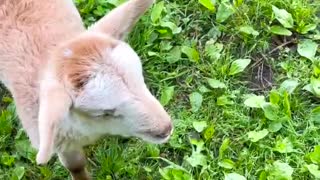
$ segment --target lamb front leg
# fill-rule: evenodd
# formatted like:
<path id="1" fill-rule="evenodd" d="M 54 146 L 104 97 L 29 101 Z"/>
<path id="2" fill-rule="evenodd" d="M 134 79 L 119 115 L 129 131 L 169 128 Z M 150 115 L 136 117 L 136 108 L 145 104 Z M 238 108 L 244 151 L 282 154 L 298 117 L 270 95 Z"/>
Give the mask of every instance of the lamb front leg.
<path id="1" fill-rule="evenodd" d="M 86 157 L 82 151 L 83 150 L 81 150 L 77 151 L 63 152 L 58 154 L 60 160 L 64 167 L 68 169 L 71 174 L 73 180 L 89 180 L 91 179 L 88 172 L 87 171 L 85 165 L 86 167 Z"/>

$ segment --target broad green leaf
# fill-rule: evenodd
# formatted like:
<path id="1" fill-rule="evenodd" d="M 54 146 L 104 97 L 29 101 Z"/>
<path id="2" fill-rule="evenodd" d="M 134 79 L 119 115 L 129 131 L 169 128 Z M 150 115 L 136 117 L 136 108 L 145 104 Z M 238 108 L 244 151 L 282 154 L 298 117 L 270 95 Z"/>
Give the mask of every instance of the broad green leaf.
<path id="1" fill-rule="evenodd" d="M 306 34 L 310 31 L 315 30 L 317 26 L 316 24 L 310 24 L 305 26 L 301 29 L 300 33 L 302 34 Z"/>
<path id="2" fill-rule="evenodd" d="M 206 93 L 211 92 L 211 90 L 205 86 L 203 85 L 199 87 L 199 91 L 202 93 Z"/>
<path id="3" fill-rule="evenodd" d="M 7 152 L 4 152 L 0 157 L 0 164 L 2 164 L 6 166 L 10 166 L 9 167 L 13 165 L 15 161 L 15 160 L 14 156 L 9 155 Z"/>
<path id="4" fill-rule="evenodd" d="M 225 180 L 245 180 L 247 179 L 243 176 L 237 173 L 230 173 L 225 175 Z"/>
<path id="5" fill-rule="evenodd" d="M 166 22 L 162 21 L 160 25 L 163 27 L 168 28 L 172 31 L 173 34 L 179 34 L 182 30 L 182 28 L 177 26 L 175 23 L 167 21 Z"/>
<path id="6" fill-rule="evenodd" d="M 191 156 L 186 159 L 186 160 L 192 167 L 203 166 L 201 167 L 206 166 L 207 162 L 207 157 L 200 152 L 196 151 L 194 151 Z"/>
<path id="7" fill-rule="evenodd" d="M 165 7 L 164 5 L 164 1 L 162 1 L 158 3 L 154 5 L 154 6 L 151 13 L 151 19 L 153 23 L 154 23 L 158 22 L 161 17 L 161 13 L 162 13 Z"/>
<path id="8" fill-rule="evenodd" d="M 269 132 L 268 131 L 267 129 L 264 129 L 260 131 L 251 131 L 247 133 L 249 140 L 253 142 L 256 142 L 262 139 L 266 136 L 267 136 Z"/>
<path id="9" fill-rule="evenodd" d="M 297 50 L 300 55 L 307 58 L 311 60 L 313 60 L 316 54 L 318 48 L 318 44 L 313 41 L 309 39 L 307 39 L 302 41 L 298 43 L 298 48 Z"/>
<path id="10" fill-rule="evenodd" d="M 207 127 L 207 122 L 205 121 L 195 121 L 194 123 L 193 121 L 193 126 L 196 131 L 200 133 Z"/>
<path id="11" fill-rule="evenodd" d="M 242 5 L 244 0 L 235 0 L 233 1 L 235 6 L 238 7 Z"/>
<path id="12" fill-rule="evenodd" d="M 312 162 L 320 165 L 320 145 L 316 146 L 315 145 L 314 151 L 310 153 L 309 154 L 310 159 Z"/>
<path id="13" fill-rule="evenodd" d="M 273 165 L 269 171 L 269 176 L 267 177 L 271 179 L 288 180 L 292 180 L 293 169 L 289 164 L 280 162 L 281 161 L 275 161 L 273 164 Z"/>
<path id="14" fill-rule="evenodd" d="M 159 171 L 161 175 L 164 180 L 193 180 L 192 175 L 188 172 L 184 170 L 170 166 L 163 169 L 161 168 L 160 167 Z"/>
<path id="15" fill-rule="evenodd" d="M 266 101 L 265 102 L 265 98 L 266 97 L 262 96 L 253 95 L 249 97 L 244 101 L 244 103 L 247 107 L 256 108 L 261 108 L 262 106 Z"/>
<path id="16" fill-rule="evenodd" d="M 246 26 L 241 26 L 239 29 L 239 31 L 244 33 L 247 34 L 255 36 L 258 36 L 259 34 L 259 32 L 255 30 L 252 26 L 244 25 Z"/>
<path id="17" fill-rule="evenodd" d="M 312 77 L 311 80 L 311 84 L 312 90 L 315 95 L 319 97 L 320 95 L 320 79 L 319 79 Z"/>
<path id="18" fill-rule="evenodd" d="M 318 165 L 312 164 L 308 164 L 310 165 L 306 165 L 307 168 L 309 172 L 313 175 L 314 175 L 315 178 L 319 179 L 320 177 L 320 172 L 318 168 L 319 168 Z"/>
<path id="19" fill-rule="evenodd" d="M 294 151 L 293 146 L 291 142 L 288 138 L 284 138 L 284 139 L 281 138 L 277 140 L 276 143 L 275 148 L 274 146 L 274 151 L 276 151 L 282 153 L 290 153 Z"/>
<path id="20" fill-rule="evenodd" d="M 234 75 L 244 71 L 247 66 L 251 63 L 251 59 L 237 59 L 239 60 L 234 60 L 236 61 L 232 62 L 229 72 L 229 75 Z"/>
<path id="21" fill-rule="evenodd" d="M 272 9 L 275 15 L 275 18 L 286 28 L 293 28 L 294 23 L 293 20 L 292 15 L 289 13 L 284 9 L 279 9 L 275 6 L 272 6 Z"/>
<path id="22" fill-rule="evenodd" d="M 262 108 L 264 112 L 265 117 L 270 120 L 277 121 L 275 120 L 279 120 L 280 117 L 278 116 L 279 112 L 279 107 L 273 104 L 269 103 L 264 103 L 262 106 Z"/>
<path id="23" fill-rule="evenodd" d="M 232 160 L 228 159 L 223 159 L 222 161 L 218 162 L 218 164 L 219 166 L 224 168 L 227 169 L 233 169 L 235 166 L 235 164 Z"/>
<path id="24" fill-rule="evenodd" d="M 273 133 L 278 131 L 283 127 L 281 122 L 271 122 L 268 127 L 268 129 L 270 132 L 274 132 Z"/>
<path id="25" fill-rule="evenodd" d="M 25 168 L 21 166 L 17 167 L 13 170 L 12 177 L 14 179 L 21 180 L 24 176 L 25 172 Z"/>
<path id="26" fill-rule="evenodd" d="M 221 89 L 226 88 L 226 85 L 222 82 L 216 79 L 207 78 L 208 83 L 210 86 L 211 87 L 217 89 L 215 88 L 220 88 Z"/>
<path id="27" fill-rule="evenodd" d="M 279 26 L 272 26 L 270 29 L 270 30 L 273 34 L 287 36 L 291 36 L 292 34 L 293 33 L 289 30 L 283 27 Z"/>
<path id="28" fill-rule="evenodd" d="M 311 111 L 311 113 L 309 119 L 313 122 L 320 123 L 320 106 L 319 106 L 315 108 Z M 319 163 L 320 165 L 320 160 Z"/>
<path id="29" fill-rule="evenodd" d="M 197 112 L 201 107 L 202 105 L 203 97 L 200 93 L 196 92 L 193 92 L 195 93 L 192 93 L 189 97 L 192 109 L 193 112 Z"/>
<path id="30" fill-rule="evenodd" d="M 171 87 L 165 87 L 162 91 L 160 101 L 163 106 L 167 105 L 170 101 L 172 98 L 174 94 L 174 86 L 169 86 Z"/>
<path id="31" fill-rule="evenodd" d="M 33 148 L 28 140 L 17 140 L 19 141 L 15 141 L 15 147 L 18 154 L 18 155 L 27 159 L 28 159 L 33 162 L 35 159 L 36 153 L 37 153 L 35 149 Z"/>
<path id="32" fill-rule="evenodd" d="M 277 91 L 273 90 L 270 92 L 270 96 L 269 100 L 270 98 L 270 103 L 275 104 L 273 105 L 277 105 L 279 103 L 280 99 L 280 95 Z"/>
<path id="33" fill-rule="evenodd" d="M 233 6 L 228 2 L 222 2 L 219 7 L 217 12 L 216 17 L 217 22 L 221 23 L 228 19 L 229 17 L 235 13 L 235 10 Z"/>
<path id="34" fill-rule="evenodd" d="M 199 3 L 205 7 L 209 10 L 214 12 L 215 11 L 215 7 L 212 1 L 213 0 L 199 0 Z"/>
<path id="35" fill-rule="evenodd" d="M 292 79 L 287 79 L 289 80 L 286 80 L 282 83 L 280 87 L 280 91 L 284 91 L 284 90 L 288 92 L 288 94 L 292 94 L 299 84 L 300 83 L 296 80 Z"/>
<path id="36" fill-rule="evenodd" d="M 228 138 L 224 139 L 224 140 L 221 145 L 219 149 L 219 156 L 220 160 L 222 157 L 223 159 L 224 153 L 228 148 L 230 143 L 230 139 Z"/>
<path id="37" fill-rule="evenodd" d="M 172 48 L 168 54 L 166 59 L 168 63 L 172 64 L 180 60 L 181 58 L 181 53 L 182 55 L 181 48 L 182 47 L 176 46 L 173 48 Z"/>
<path id="38" fill-rule="evenodd" d="M 197 62 L 199 62 L 200 58 L 199 52 L 194 48 L 191 48 L 187 46 L 182 46 L 182 49 L 181 49 L 184 54 L 186 54 L 190 61 Z"/>
<path id="39" fill-rule="evenodd" d="M 217 98 L 217 105 L 222 106 L 226 105 L 230 105 L 234 104 L 233 100 L 231 100 L 229 96 L 223 95 Z"/>
<path id="40" fill-rule="evenodd" d="M 203 134 L 204 137 L 206 141 L 207 141 L 213 138 L 215 131 L 214 125 L 210 125 L 208 128 L 206 128 Z"/>

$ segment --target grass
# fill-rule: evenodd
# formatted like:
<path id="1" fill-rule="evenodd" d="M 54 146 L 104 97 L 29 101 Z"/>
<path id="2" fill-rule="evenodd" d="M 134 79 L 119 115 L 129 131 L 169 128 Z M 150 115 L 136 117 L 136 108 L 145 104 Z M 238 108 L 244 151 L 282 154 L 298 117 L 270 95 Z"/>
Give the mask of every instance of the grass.
<path id="1" fill-rule="evenodd" d="M 172 179 L 176 180 L 203 179 L 226 179 L 231 180 L 253 179 L 266 180 L 313 179 L 320 178 L 320 99 L 320 60 L 318 44 L 320 40 L 320 2 L 316 0 L 190 0 L 160 1 L 142 18 L 129 36 L 128 41 L 142 58 L 146 81 L 151 90 L 160 100 L 173 117 L 175 128 L 175 132 L 169 143 L 164 145 L 151 145 L 136 139 L 127 139 L 116 137 L 109 137 L 86 149 L 89 160 L 89 169 L 95 179 Z M 0 179 L 65 179 L 69 176 L 57 159 L 53 159 L 48 166 L 42 167 L 35 165 L 35 154 L 15 116 L 14 104 L 3 90 L 4 97 L 0 119 Z M 120 4 L 124 0 L 77 0 L 77 5 L 87 26 L 93 23 L 111 9 Z"/>

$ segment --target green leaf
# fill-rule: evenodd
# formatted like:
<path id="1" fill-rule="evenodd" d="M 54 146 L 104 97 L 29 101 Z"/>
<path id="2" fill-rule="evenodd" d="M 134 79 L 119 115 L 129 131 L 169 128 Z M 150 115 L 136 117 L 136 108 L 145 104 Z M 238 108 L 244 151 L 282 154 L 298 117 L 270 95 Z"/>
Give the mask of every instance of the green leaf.
<path id="1" fill-rule="evenodd" d="M 207 80 L 210 86 L 211 87 L 216 89 L 219 88 L 221 89 L 226 88 L 226 85 L 222 82 L 216 79 L 207 78 Z"/>
<path id="2" fill-rule="evenodd" d="M 169 86 L 171 87 L 165 87 L 162 92 L 161 95 L 160 101 L 163 106 L 167 105 L 173 97 L 174 93 L 174 86 Z"/>
<path id="3" fill-rule="evenodd" d="M 283 127 L 281 122 L 271 122 L 271 124 L 269 124 L 268 129 L 269 131 L 275 133 L 273 132 L 277 132 Z"/>
<path id="4" fill-rule="evenodd" d="M 300 31 L 301 34 L 306 34 L 310 31 L 312 31 L 316 29 L 317 25 L 315 24 L 311 24 L 304 26 Z"/>
<path id="5" fill-rule="evenodd" d="M 186 160 L 192 167 L 203 166 L 201 167 L 206 166 L 207 162 L 207 157 L 200 152 L 198 151 L 194 151 L 191 156 L 186 159 Z"/>
<path id="6" fill-rule="evenodd" d="M 209 10 L 213 12 L 215 11 L 215 7 L 212 1 L 210 0 L 199 0 L 199 3 L 205 7 Z"/>
<path id="7" fill-rule="evenodd" d="M 164 169 L 160 168 L 159 171 L 161 175 L 164 180 L 191 180 L 193 179 L 191 175 L 187 171 L 173 167 L 170 166 L 165 168 Z"/>
<path id="8" fill-rule="evenodd" d="M 211 140 L 213 138 L 215 131 L 214 125 L 211 125 L 207 128 L 206 128 L 203 135 L 206 141 Z"/>
<path id="9" fill-rule="evenodd" d="M 280 95 L 277 91 L 273 90 L 270 92 L 270 96 L 269 100 L 270 98 L 270 103 L 275 104 L 273 105 L 277 105 L 280 101 Z"/>
<path id="10" fill-rule="evenodd" d="M 229 98 L 231 97 L 224 95 L 223 95 L 217 98 L 217 105 L 220 106 L 231 105 L 235 103 Z"/>
<path id="11" fill-rule="evenodd" d="M 310 165 L 306 165 L 307 168 L 310 173 L 314 176 L 315 176 L 315 178 L 319 179 L 320 177 L 320 172 L 318 168 L 318 165 L 312 164 L 308 164 Z"/>
<path id="12" fill-rule="evenodd" d="M 290 180 L 292 179 L 293 169 L 289 164 L 280 162 L 281 161 L 275 161 L 273 164 L 273 165 L 269 171 L 269 173 L 268 180 L 269 178 L 272 179 L 286 180 Z"/>
<path id="13" fill-rule="evenodd" d="M 234 60 L 236 61 L 232 62 L 229 72 L 229 75 L 234 75 L 244 71 L 247 66 L 251 63 L 251 59 L 237 59 L 239 60 Z"/>
<path id="14" fill-rule="evenodd" d="M 320 79 L 319 79 L 312 77 L 311 80 L 311 84 L 312 90 L 315 95 L 319 97 L 320 95 Z"/>
<path id="15" fill-rule="evenodd" d="M 267 136 L 269 132 L 268 131 L 267 129 L 264 129 L 260 131 L 251 131 L 247 133 L 249 140 L 253 142 L 256 142 L 262 139 L 266 136 Z"/>
<path id="16" fill-rule="evenodd" d="M 31 161 L 32 162 L 34 162 L 35 158 L 37 152 L 36 151 L 31 145 L 29 141 L 24 139 L 25 140 L 21 140 L 15 141 L 15 147 L 17 152 L 19 156 L 23 157 Z"/>
<path id="17" fill-rule="evenodd" d="M 290 153 L 294 151 L 293 146 L 290 140 L 287 138 L 281 139 L 283 138 L 279 138 L 276 142 L 276 144 L 274 148 L 274 152 L 275 151 L 282 153 Z"/>
<path id="18" fill-rule="evenodd" d="M 189 59 L 190 60 L 194 62 L 199 62 L 200 58 L 199 52 L 195 49 L 193 48 L 191 48 L 187 46 L 182 46 L 182 49 L 181 49 L 183 53 L 187 55 Z"/>
<path id="19" fill-rule="evenodd" d="M 228 159 L 223 159 L 222 161 L 218 162 L 218 164 L 219 166 L 224 168 L 227 169 L 233 169 L 235 166 L 235 164 L 232 160 Z"/>
<path id="20" fill-rule="evenodd" d="M 203 93 L 207 93 L 212 91 L 211 90 L 205 86 L 203 85 L 202 84 L 199 88 L 199 92 Z"/>
<path id="21" fill-rule="evenodd" d="M 316 54 L 318 48 L 318 44 L 313 41 L 309 39 L 305 39 L 307 40 L 302 40 L 304 41 L 299 42 L 298 46 L 298 50 L 297 50 L 300 55 L 307 58 L 311 60 L 313 60 Z"/>
<path id="22" fill-rule="evenodd" d="M 2 164 L 6 166 L 10 166 L 9 167 L 13 165 L 15 161 L 15 158 L 7 153 L 8 152 L 5 152 L 1 155 L 0 160 L 0 164 Z"/>
<path id="23" fill-rule="evenodd" d="M 313 163 L 320 164 L 320 145 L 316 146 L 315 145 L 314 151 L 310 153 L 309 154 L 310 159 Z"/>
<path id="24" fill-rule="evenodd" d="M 192 109 L 193 112 L 197 112 L 201 107 L 202 105 L 203 97 L 200 93 L 196 92 L 193 92 L 195 93 L 192 93 L 189 97 Z"/>
<path id="25" fill-rule="evenodd" d="M 207 122 L 205 121 L 195 121 L 194 123 L 193 121 L 193 126 L 196 131 L 200 133 L 207 127 Z"/>
<path id="26" fill-rule="evenodd" d="M 237 173 L 230 173 L 225 175 L 225 180 L 245 180 L 247 179 L 243 176 Z"/>
<path id="27" fill-rule="evenodd" d="M 320 123 L 320 106 L 315 108 L 311 111 L 311 113 L 309 119 L 313 122 L 315 122 Z M 319 162 L 320 164 L 320 161 Z"/>
<path id="28" fill-rule="evenodd" d="M 179 34 L 182 30 L 182 28 L 177 26 L 177 25 L 172 22 L 163 22 L 163 21 L 160 23 L 161 27 L 169 28 L 173 34 Z"/>
<path id="29" fill-rule="evenodd" d="M 239 31 L 244 33 L 247 34 L 255 36 L 258 36 L 259 34 L 259 32 L 255 30 L 252 26 L 244 25 L 246 26 L 241 26 L 239 29 Z"/>
<path id="30" fill-rule="evenodd" d="M 172 48 L 168 54 L 166 59 L 168 63 L 172 64 L 180 60 L 181 58 L 181 53 L 182 55 L 181 48 L 182 47 L 176 46 L 173 48 Z"/>
<path id="31" fill-rule="evenodd" d="M 221 160 L 224 155 L 224 152 L 229 148 L 230 140 L 231 139 L 228 138 L 224 139 L 224 140 L 221 145 L 219 149 L 219 157 Z"/>
<path id="32" fill-rule="evenodd" d="M 14 179 L 21 180 L 23 177 L 25 173 L 25 168 L 21 166 L 17 167 L 13 170 L 12 177 Z"/>
<path id="33" fill-rule="evenodd" d="M 289 30 L 280 26 L 272 26 L 270 29 L 271 33 L 278 35 L 289 36 L 293 35 L 291 34 L 293 33 Z"/>
<path id="34" fill-rule="evenodd" d="M 249 97 L 244 101 L 244 103 L 247 107 L 256 108 L 261 108 L 262 106 L 266 101 L 265 102 L 265 98 L 266 97 L 262 96 L 253 95 Z"/>
<path id="35" fill-rule="evenodd" d="M 292 79 L 287 79 L 289 80 L 285 80 L 280 86 L 280 91 L 286 91 L 289 93 L 287 94 L 292 94 L 299 84 L 300 83 L 296 80 Z"/>
<path id="36" fill-rule="evenodd" d="M 164 5 L 164 1 L 162 1 L 158 3 L 154 5 L 154 6 L 151 13 L 151 19 L 153 23 L 154 23 L 158 22 L 165 7 Z"/>
<path id="37" fill-rule="evenodd" d="M 233 6 L 228 2 L 222 2 L 219 7 L 218 10 L 217 15 L 216 13 L 216 18 L 217 22 L 221 23 L 225 21 L 232 15 L 235 13 L 235 10 Z"/>
<path id="38" fill-rule="evenodd" d="M 277 121 L 275 120 L 279 120 L 279 115 L 278 117 L 279 111 L 279 107 L 273 104 L 269 103 L 264 103 L 262 106 L 262 108 L 264 112 L 265 117 L 270 120 Z"/>
<path id="39" fill-rule="evenodd" d="M 284 9 L 279 9 L 275 6 L 272 6 L 272 9 L 275 15 L 275 18 L 286 28 L 293 28 L 294 23 L 293 20 L 292 15 L 289 13 Z"/>

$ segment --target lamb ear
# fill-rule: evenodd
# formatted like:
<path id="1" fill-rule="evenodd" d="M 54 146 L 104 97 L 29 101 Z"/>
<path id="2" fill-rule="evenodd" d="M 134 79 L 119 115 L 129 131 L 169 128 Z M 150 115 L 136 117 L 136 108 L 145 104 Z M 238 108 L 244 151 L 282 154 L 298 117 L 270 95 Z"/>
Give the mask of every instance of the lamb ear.
<path id="1" fill-rule="evenodd" d="M 72 103 L 72 101 L 70 97 L 66 91 L 63 85 L 57 81 L 47 81 L 41 84 L 40 96 L 39 117 L 38 115 L 40 145 L 39 146 L 39 151 L 36 158 L 37 164 L 46 164 L 51 158 L 54 152 L 54 140 L 57 126 L 60 122 L 66 115 Z"/>
<path id="2" fill-rule="evenodd" d="M 138 20 L 143 13 L 153 4 L 154 0 L 129 0 L 128 2 L 124 3 L 113 10 L 95 24 L 89 28 L 89 30 L 94 31 L 98 31 L 104 33 L 106 33 L 112 36 L 117 39 L 123 39 L 126 34 L 130 31 L 132 27 Z"/>

